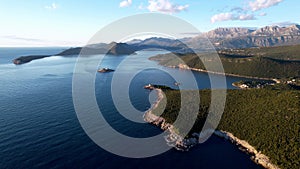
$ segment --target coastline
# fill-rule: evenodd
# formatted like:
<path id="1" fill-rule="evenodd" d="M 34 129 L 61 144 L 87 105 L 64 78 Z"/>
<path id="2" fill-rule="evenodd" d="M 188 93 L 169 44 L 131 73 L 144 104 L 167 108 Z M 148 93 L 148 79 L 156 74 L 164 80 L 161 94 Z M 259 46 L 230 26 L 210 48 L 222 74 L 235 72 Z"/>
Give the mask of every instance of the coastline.
<path id="1" fill-rule="evenodd" d="M 252 76 L 242 75 L 227 73 L 215 72 L 202 69 L 193 68 L 189 67 L 188 66 L 183 64 L 178 64 L 180 65 L 174 66 L 161 65 L 163 66 L 171 68 L 177 68 L 185 70 L 191 70 L 201 72 L 214 74 L 228 76 L 239 77 L 244 78 L 248 78 L 260 80 L 270 80 L 275 82 L 276 83 L 280 83 L 280 80 L 279 80 L 275 78 L 265 78 Z"/>
<path id="2" fill-rule="evenodd" d="M 196 133 L 191 134 L 195 137 L 188 138 L 184 138 L 175 132 L 173 124 L 167 123 L 165 119 L 154 114 L 151 112 L 157 107 L 164 97 L 164 95 L 161 89 L 156 88 L 154 89 L 157 93 L 157 100 L 152 104 L 151 108 L 146 111 L 143 117 L 146 122 L 154 125 L 161 128 L 163 131 L 167 132 L 167 135 L 166 140 L 168 145 L 173 147 L 178 150 L 183 151 L 187 151 L 194 146 L 198 144 L 199 135 L 200 134 Z M 226 131 L 219 130 L 215 130 L 217 131 L 214 131 L 214 135 L 227 140 L 234 144 L 242 151 L 246 153 L 251 156 L 250 158 L 257 164 L 267 169 L 280 169 L 280 168 L 271 162 L 268 156 L 265 155 L 258 151 L 246 141 L 240 139 L 236 137 L 231 133 Z"/>
<path id="3" fill-rule="evenodd" d="M 189 149 L 197 144 L 198 144 L 198 140 L 196 137 L 188 138 L 184 138 L 177 133 L 173 125 L 169 123 L 167 123 L 165 119 L 154 114 L 152 112 L 159 104 L 164 97 L 164 95 L 161 89 L 155 88 L 154 89 L 157 93 L 157 100 L 152 104 L 151 108 L 146 111 L 143 116 L 145 122 L 152 124 L 160 128 L 167 133 L 167 136 L 165 138 L 168 145 L 180 151 L 188 151 Z"/>
<path id="4" fill-rule="evenodd" d="M 246 88 L 242 88 L 240 85 L 236 85 L 233 81 L 232 86 L 236 87 L 240 89 L 244 89 Z"/>
<path id="5" fill-rule="evenodd" d="M 214 133 L 215 135 L 229 141 L 233 144 L 237 146 L 241 151 L 246 153 L 251 156 L 251 160 L 253 161 L 257 164 L 267 169 L 280 169 L 279 167 L 274 164 L 270 161 L 269 157 L 263 154 L 259 151 L 258 151 L 245 140 L 242 140 L 238 138 L 231 133 L 226 131 L 218 130 L 214 131 Z"/>

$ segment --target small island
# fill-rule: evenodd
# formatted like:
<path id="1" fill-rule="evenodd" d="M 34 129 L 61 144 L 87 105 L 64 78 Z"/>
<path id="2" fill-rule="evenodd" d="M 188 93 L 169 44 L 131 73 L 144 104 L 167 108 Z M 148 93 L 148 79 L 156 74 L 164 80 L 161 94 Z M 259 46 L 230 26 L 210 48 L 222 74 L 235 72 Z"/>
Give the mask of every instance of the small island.
<path id="1" fill-rule="evenodd" d="M 99 69 L 98 72 L 103 73 L 111 72 L 115 71 L 115 70 L 108 68 L 101 68 L 103 69 Z"/>
<path id="2" fill-rule="evenodd" d="M 153 90 L 154 88 L 154 86 L 150 84 L 146 85 L 145 84 L 144 89 L 146 89 Z"/>
<path id="3" fill-rule="evenodd" d="M 169 90 L 175 90 L 173 88 L 163 85 L 147 84 L 149 85 L 145 85 L 144 88 L 145 89 L 154 90 L 154 89 Z"/>
<path id="4" fill-rule="evenodd" d="M 13 60 L 13 62 L 15 65 L 19 65 L 27 63 L 32 61 L 33 60 L 41 59 L 44 58 L 52 56 L 50 55 L 32 55 L 30 56 L 22 56 Z"/>

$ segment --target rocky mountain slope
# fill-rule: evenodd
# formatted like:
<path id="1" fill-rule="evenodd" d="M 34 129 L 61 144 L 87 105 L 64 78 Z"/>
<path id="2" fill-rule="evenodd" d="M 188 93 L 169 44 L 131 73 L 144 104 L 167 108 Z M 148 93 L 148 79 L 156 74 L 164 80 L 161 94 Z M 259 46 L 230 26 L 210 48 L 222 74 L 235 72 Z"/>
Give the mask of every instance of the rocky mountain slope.
<path id="1" fill-rule="evenodd" d="M 70 48 L 58 54 L 53 54 L 55 55 L 64 56 L 77 55 L 80 53 L 87 55 L 101 54 L 120 55 L 128 55 L 140 50 L 160 49 L 178 53 L 188 53 L 214 50 L 213 45 L 217 50 L 224 49 L 230 49 L 247 48 L 260 47 L 283 46 L 300 44 L 300 25 L 293 25 L 286 27 L 272 26 L 268 26 L 254 30 L 249 28 L 240 28 L 236 27 L 228 28 L 218 28 L 191 38 L 175 39 L 171 39 L 158 37 L 154 37 L 143 40 L 134 39 L 134 40 L 124 43 L 119 43 L 113 42 L 108 44 L 102 43 L 82 47 Z M 53 55 L 47 56 L 42 56 L 22 56 L 12 61 L 16 64 L 21 64 L 29 62 L 32 60 L 53 56 Z"/>
<path id="2" fill-rule="evenodd" d="M 184 49 L 188 48 L 181 40 L 164 38 L 160 37 L 153 37 L 140 41 L 135 40 L 128 42 L 127 43 L 131 45 L 134 49 L 138 50 L 142 50 L 146 49 L 147 50 L 156 49 L 166 50 L 174 52 L 178 52 Z"/>
<path id="3" fill-rule="evenodd" d="M 138 50 L 150 48 L 163 49 L 171 51 L 186 51 L 187 47 L 188 46 L 194 49 L 206 48 L 210 46 L 206 43 L 208 38 L 215 48 L 219 49 L 234 48 L 241 48 L 262 47 L 279 46 L 300 44 L 300 25 L 292 25 L 287 27 L 272 26 L 268 26 L 254 30 L 255 29 L 234 27 L 230 28 L 218 28 L 191 38 L 185 38 L 178 40 L 163 38 L 159 38 L 155 37 L 146 39 L 142 41 L 134 40 L 127 43 L 134 47 L 134 48 Z"/>
<path id="4" fill-rule="evenodd" d="M 281 46 L 285 45 L 289 45 L 300 44 L 300 25 L 293 25 L 286 27 L 272 26 L 268 26 L 261 28 L 255 30 L 247 28 L 218 28 L 203 34 L 187 40 L 186 43 L 193 45 L 194 43 L 199 41 L 206 36 L 212 43 L 216 48 L 224 49 L 225 48 L 241 48 L 260 47 Z"/>

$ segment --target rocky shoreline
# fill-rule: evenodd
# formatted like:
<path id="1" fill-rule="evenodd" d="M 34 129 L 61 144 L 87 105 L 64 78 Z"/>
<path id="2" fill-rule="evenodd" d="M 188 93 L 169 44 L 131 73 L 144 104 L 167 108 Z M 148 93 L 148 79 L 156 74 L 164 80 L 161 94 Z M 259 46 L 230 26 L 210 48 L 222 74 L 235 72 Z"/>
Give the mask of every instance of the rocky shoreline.
<path id="1" fill-rule="evenodd" d="M 161 100 L 164 98 L 164 95 L 161 89 L 156 88 L 154 89 L 157 93 L 157 99 L 150 109 L 145 112 L 144 116 L 143 116 L 145 121 L 149 123 L 159 127 L 167 133 L 167 135 L 165 138 L 168 145 L 173 147 L 178 150 L 183 151 L 188 151 L 189 149 L 197 144 L 198 144 L 198 139 L 196 134 L 195 137 L 189 138 L 184 138 L 177 133 L 174 129 L 174 127 L 172 124 L 168 123 L 167 123 L 165 119 L 156 115 L 152 113 L 152 110 L 156 109 Z"/>
<path id="2" fill-rule="evenodd" d="M 274 164 L 270 161 L 269 157 L 263 154 L 259 151 L 258 151 L 246 141 L 244 140 L 242 140 L 234 136 L 232 133 L 224 131 L 217 131 L 217 129 L 214 133 L 215 135 L 230 141 L 231 143 L 236 145 L 240 150 L 250 155 L 252 160 L 257 164 L 261 165 L 262 166 L 267 169 L 280 169 L 279 167 Z"/>
<path id="3" fill-rule="evenodd" d="M 152 113 L 153 110 L 157 108 L 159 104 L 164 97 L 164 95 L 161 89 L 154 88 L 156 89 L 154 89 L 157 93 L 157 99 L 150 109 L 145 112 L 144 116 L 144 120 L 149 123 L 159 127 L 166 132 L 167 132 L 167 136 L 165 138 L 168 145 L 173 147 L 178 150 L 183 151 L 187 151 L 194 146 L 198 144 L 199 137 L 199 133 L 193 133 L 191 138 L 184 138 L 177 133 L 174 129 L 173 125 L 169 123 L 167 123 L 165 119 L 156 115 Z M 267 169 L 280 169 L 279 167 L 274 164 L 272 164 L 268 156 L 265 155 L 258 151 L 246 141 L 245 140 L 241 140 L 233 135 L 232 133 L 224 131 L 217 131 L 217 130 L 213 132 L 217 136 L 225 139 L 236 145 L 240 150 L 250 155 L 252 160 L 257 164 L 262 166 Z"/>

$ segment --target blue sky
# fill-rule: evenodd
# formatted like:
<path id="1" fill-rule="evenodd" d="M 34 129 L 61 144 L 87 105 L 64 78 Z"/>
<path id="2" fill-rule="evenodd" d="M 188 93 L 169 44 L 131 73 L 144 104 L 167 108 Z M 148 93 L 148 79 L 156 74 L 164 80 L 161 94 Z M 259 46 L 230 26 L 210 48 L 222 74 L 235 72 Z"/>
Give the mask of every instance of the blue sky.
<path id="1" fill-rule="evenodd" d="M 83 45 L 99 30 L 106 25 L 123 17 L 141 13 L 154 12 L 164 13 L 178 17 L 187 21 L 197 27 L 200 31 L 205 32 L 220 27 L 232 27 L 236 26 L 243 27 L 261 27 L 274 24 L 285 25 L 296 23 L 300 23 L 300 15 L 297 14 L 299 10 L 300 1 L 296 0 L 210 0 L 208 1 L 198 0 L 119 0 L 44 0 L 0 0 L 0 20 L 1 24 L 0 33 L 0 46 L 74 46 Z"/>

